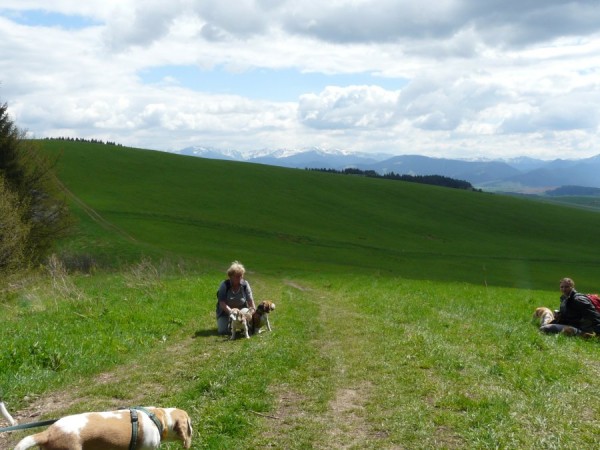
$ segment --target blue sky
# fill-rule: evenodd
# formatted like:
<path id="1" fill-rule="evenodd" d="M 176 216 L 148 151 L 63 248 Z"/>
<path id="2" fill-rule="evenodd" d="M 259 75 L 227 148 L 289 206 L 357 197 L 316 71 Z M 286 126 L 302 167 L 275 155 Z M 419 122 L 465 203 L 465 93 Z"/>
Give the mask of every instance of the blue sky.
<path id="1" fill-rule="evenodd" d="M 16 23 L 32 27 L 58 27 L 66 29 L 79 29 L 86 28 L 93 25 L 100 25 L 102 22 L 97 22 L 92 18 L 79 15 L 69 15 L 58 12 L 48 11 L 40 9 L 24 10 L 0 9 L 0 14 Z"/>
<path id="2" fill-rule="evenodd" d="M 102 139 L 133 146 L 170 151 L 195 146 L 250 152 L 260 149 L 298 149 L 315 147 L 365 153 L 380 152 L 461 158 L 530 156 L 543 159 L 588 157 L 599 154 L 600 111 L 600 2 L 549 0 L 543 2 L 459 0 L 426 3 L 413 0 L 337 0 L 329 2 L 280 0 L 241 0 L 235 3 L 212 0 L 96 0 L 78 1 L 4 0 L 0 13 L 0 101 L 6 102 L 18 126 L 34 137 L 65 136 Z"/>
<path id="3" fill-rule="evenodd" d="M 390 90 L 399 90 L 407 84 L 407 80 L 400 78 L 384 78 L 365 73 L 341 74 L 303 73 L 294 68 L 282 69 L 255 68 L 241 72 L 234 72 L 218 67 L 208 70 L 193 66 L 161 66 L 142 70 L 139 74 L 143 84 L 176 84 L 192 90 L 211 92 L 221 94 L 231 94 L 238 95 L 252 99 L 264 99 L 272 101 L 295 102 L 302 94 L 311 93 L 317 94 L 327 86 L 378 85 Z"/>

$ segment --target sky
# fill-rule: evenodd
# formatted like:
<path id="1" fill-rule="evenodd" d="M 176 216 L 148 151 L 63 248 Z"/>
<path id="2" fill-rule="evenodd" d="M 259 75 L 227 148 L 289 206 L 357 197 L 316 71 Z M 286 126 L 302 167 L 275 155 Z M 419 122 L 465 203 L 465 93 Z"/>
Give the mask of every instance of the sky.
<path id="1" fill-rule="evenodd" d="M 544 159 L 578 159 L 600 154 L 600 1 L 551 0 L 320 0 L 2 0 L 0 7 L 0 103 L 6 103 L 15 124 L 33 138 L 67 137 L 103 140 L 146 149 L 175 151 L 194 146 L 241 151 L 318 148 L 359 153 L 415 154 L 463 159 L 528 157 Z"/>

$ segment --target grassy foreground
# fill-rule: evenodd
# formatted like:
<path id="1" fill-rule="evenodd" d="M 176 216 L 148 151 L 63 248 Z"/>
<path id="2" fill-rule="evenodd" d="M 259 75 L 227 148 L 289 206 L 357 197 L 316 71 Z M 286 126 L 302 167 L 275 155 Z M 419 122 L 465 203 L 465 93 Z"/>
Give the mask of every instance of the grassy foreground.
<path id="1" fill-rule="evenodd" d="M 469 284 L 409 280 L 397 277 L 303 275 L 280 278 L 258 274 L 249 275 L 257 298 L 269 298 L 278 304 L 272 318 L 273 332 L 231 342 L 214 334 L 214 292 L 221 276 L 211 271 L 178 272 L 176 268 L 151 266 L 147 261 L 116 275 L 54 279 L 54 289 L 44 289 L 46 281 L 38 280 L 13 291 L 10 300 L 2 305 L 0 340 L 5 344 L 0 351 L 0 376 L 6 402 L 23 423 L 70 413 L 134 405 L 176 405 L 190 412 L 195 430 L 193 449 L 261 448 L 302 449 L 353 448 L 360 449 L 487 448 L 593 448 L 600 437 L 598 377 L 600 349 L 599 342 L 540 335 L 530 319 L 533 308 L 541 304 L 556 306 L 558 292 L 485 287 Z M 26 432 L 0 436 L 0 446 L 7 449 Z"/>

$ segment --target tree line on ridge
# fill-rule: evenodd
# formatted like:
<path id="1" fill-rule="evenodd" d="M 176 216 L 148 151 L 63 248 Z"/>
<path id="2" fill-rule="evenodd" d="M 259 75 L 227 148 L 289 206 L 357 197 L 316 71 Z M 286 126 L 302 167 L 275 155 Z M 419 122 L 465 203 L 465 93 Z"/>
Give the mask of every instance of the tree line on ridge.
<path id="1" fill-rule="evenodd" d="M 416 175 L 398 174 L 391 172 L 382 175 L 373 170 L 363 170 L 355 168 L 348 168 L 341 170 L 322 168 L 306 168 L 306 170 L 340 174 L 347 175 L 353 175 L 369 177 L 403 181 L 453 188 L 481 192 L 481 190 L 473 187 L 469 182 L 439 175 Z"/>

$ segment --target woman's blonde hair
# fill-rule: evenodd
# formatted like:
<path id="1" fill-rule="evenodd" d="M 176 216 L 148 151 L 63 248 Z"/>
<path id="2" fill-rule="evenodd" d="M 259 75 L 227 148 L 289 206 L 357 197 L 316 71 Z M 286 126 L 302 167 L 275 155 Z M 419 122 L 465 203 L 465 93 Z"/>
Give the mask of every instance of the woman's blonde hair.
<path id="1" fill-rule="evenodd" d="M 570 278 L 565 277 L 560 280 L 561 285 L 563 283 L 568 285 L 569 287 L 574 288 L 575 284 L 573 280 Z"/>
<path id="2" fill-rule="evenodd" d="M 228 277 L 231 277 L 233 275 L 240 275 L 243 277 L 245 273 L 245 269 L 243 265 L 239 262 L 237 261 L 233 261 L 235 262 L 232 262 L 227 272 Z"/>

